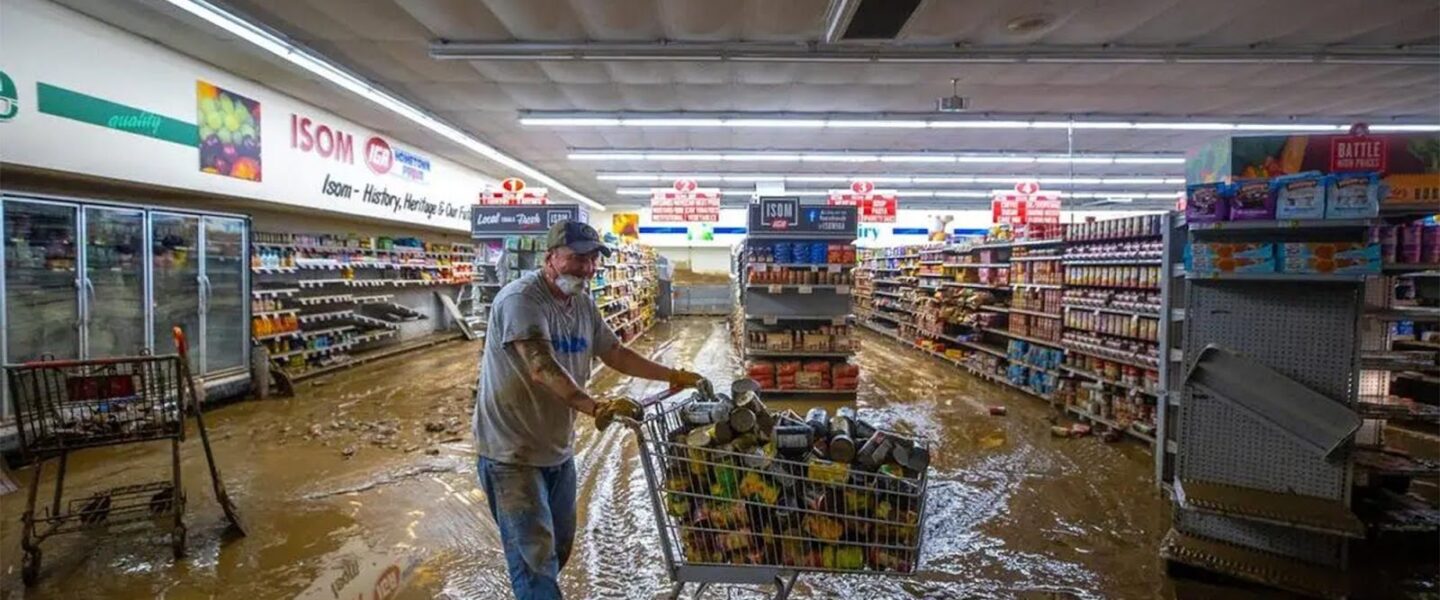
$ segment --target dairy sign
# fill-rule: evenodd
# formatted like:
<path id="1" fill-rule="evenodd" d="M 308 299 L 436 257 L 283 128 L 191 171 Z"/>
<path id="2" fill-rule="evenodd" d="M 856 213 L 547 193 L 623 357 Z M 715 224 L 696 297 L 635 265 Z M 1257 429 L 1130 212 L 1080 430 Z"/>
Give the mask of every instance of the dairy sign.
<path id="1" fill-rule="evenodd" d="M 517 177 L 510 177 L 501 181 L 497 188 L 484 191 L 479 196 L 479 204 L 488 206 L 507 205 L 544 205 L 549 203 L 548 188 L 532 188 L 527 186 L 525 181 Z"/>
<path id="2" fill-rule="evenodd" d="M 853 181 L 849 190 L 830 190 L 828 203 L 832 206 L 857 206 L 859 222 L 895 222 L 898 208 L 898 193 L 894 190 L 876 190 L 873 183 L 869 181 Z"/>
<path id="3" fill-rule="evenodd" d="M 1016 184 L 1013 192 L 996 193 L 992 200 L 992 222 L 999 224 L 1058 224 L 1060 220 L 1061 201 L 1059 195 L 1043 192 L 1036 181 L 1023 181 Z"/>
<path id="4" fill-rule="evenodd" d="M 720 219 L 721 191 L 713 188 L 700 188 L 694 179 L 680 179 L 673 182 L 672 187 L 652 189 L 651 220 L 655 222 L 718 222 Z"/>

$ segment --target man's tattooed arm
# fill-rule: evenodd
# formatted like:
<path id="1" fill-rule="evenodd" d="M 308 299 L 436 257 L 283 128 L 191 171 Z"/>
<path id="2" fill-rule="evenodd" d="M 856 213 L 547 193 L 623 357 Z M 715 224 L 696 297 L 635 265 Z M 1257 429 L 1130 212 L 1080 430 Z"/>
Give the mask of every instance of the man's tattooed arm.
<path id="1" fill-rule="evenodd" d="M 555 358 L 550 343 L 545 340 L 524 340 L 513 343 L 532 382 L 548 390 L 557 396 L 564 399 L 571 407 L 580 412 L 591 415 L 595 413 L 596 402 L 592 397 L 576 384 L 569 374 L 564 371 Z"/>

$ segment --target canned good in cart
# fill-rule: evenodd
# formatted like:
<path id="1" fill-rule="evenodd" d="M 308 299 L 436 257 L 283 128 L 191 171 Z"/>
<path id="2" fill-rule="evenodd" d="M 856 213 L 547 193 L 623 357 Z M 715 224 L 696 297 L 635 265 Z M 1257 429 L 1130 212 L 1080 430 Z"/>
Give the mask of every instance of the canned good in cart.
<path id="1" fill-rule="evenodd" d="M 749 413 L 738 420 L 747 425 L 757 406 L 768 418 L 756 419 L 769 425 L 724 439 L 729 419 L 717 419 L 720 402 L 708 402 L 698 396 L 650 406 L 644 421 L 631 424 L 638 437 L 642 465 L 661 538 L 662 551 L 673 583 L 672 596 L 676 598 L 687 584 L 777 584 L 777 599 L 787 596 L 800 572 L 820 572 L 853 575 L 909 575 L 918 567 L 922 548 L 929 451 L 923 442 L 877 429 L 847 413 L 842 419 L 844 431 L 825 434 L 866 435 L 851 442 L 859 447 L 842 461 L 823 451 L 825 438 L 812 423 L 792 415 L 769 413 L 758 401 L 727 405 L 729 410 Z M 715 422 L 704 426 L 686 415 L 709 414 Z"/>

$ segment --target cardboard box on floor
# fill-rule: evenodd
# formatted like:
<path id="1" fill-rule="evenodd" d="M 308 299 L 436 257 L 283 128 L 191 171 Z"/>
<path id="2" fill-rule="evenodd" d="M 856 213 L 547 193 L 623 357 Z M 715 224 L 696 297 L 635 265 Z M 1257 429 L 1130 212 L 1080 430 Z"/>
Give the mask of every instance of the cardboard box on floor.
<path id="1" fill-rule="evenodd" d="M 1236 136 L 1220 138 L 1188 154 L 1186 164 L 1186 184 L 1267 178 L 1312 171 L 1324 173 L 1357 172 L 1382 172 L 1390 192 L 1380 206 L 1433 205 L 1440 209 L 1440 133 L 1424 133 L 1313 135 L 1272 135 Z"/>

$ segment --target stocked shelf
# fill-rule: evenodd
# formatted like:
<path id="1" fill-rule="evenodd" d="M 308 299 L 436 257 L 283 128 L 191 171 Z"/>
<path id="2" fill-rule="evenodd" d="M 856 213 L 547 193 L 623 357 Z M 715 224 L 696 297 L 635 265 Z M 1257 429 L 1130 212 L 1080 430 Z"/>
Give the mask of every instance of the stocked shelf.
<path id="1" fill-rule="evenodd" d="M 1047 289 L 1061 289 L 1066 286 L 1059 284 L 1029 283 L 1011 283 L 1010 287 L 1024 288 Z"/>
<path id="2" fill-rule="evenodd" d="M 1009 312 L 1047 318 L 1058 319 L 1063 318 L 1063 314 L 1057 314 L 1012 307 L 1008 309 Z"/>
<path id="3" fill-rule="evenodd" d="M 1155 307 L 1154 311 L 1106 307 L 1101 307 L 1082 305 L 1074 305 L 1068 304 L 1061 307 L 1066 310 L 1071 310 L 1095 312 L 1128 316 L 1132 316 L 1156 318 L 1160 318 L 1159 308 Z"/>

